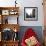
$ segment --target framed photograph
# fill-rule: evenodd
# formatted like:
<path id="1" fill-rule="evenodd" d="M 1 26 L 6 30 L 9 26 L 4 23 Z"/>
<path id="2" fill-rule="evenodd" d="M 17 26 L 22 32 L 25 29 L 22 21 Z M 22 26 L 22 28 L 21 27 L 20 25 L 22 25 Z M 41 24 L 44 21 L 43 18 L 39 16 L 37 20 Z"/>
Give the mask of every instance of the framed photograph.
<path id="1" fill-rule="evenodd" d="M 10 12 L 10 15 L 14 15 L 14 10 L 10 10 L 9 14 Z"/>
<path id="2" fill-rule="evenodd" d="M 29 21 L 37 21 L 38 19 L 38 8 L 36 7 L 24 7 L 24 20 Z"/>
<path id="3" fill-rule="evenodd" d="M 9 15 L 9 10 L 2 10 L 2 15 Z"/>
<path id="4" fill-rule="evenodd" d="M 9 14 L 12 15 L 16 15 L 18 12 L 15 10 L 10 10 Z"/>

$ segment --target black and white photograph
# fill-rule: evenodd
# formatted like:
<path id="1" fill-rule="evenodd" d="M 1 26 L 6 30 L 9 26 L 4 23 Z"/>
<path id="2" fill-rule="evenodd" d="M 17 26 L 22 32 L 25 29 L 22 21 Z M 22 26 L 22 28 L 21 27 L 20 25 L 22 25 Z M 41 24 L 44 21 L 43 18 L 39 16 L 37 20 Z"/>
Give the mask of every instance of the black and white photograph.
<path id="1" fill-rule="evenodd" d="M 24 20 L 28 20 L 26 21 L 30 20 L 33 21 L 38 20 L 38 8 L 36 7 L 24 7 Z"/>

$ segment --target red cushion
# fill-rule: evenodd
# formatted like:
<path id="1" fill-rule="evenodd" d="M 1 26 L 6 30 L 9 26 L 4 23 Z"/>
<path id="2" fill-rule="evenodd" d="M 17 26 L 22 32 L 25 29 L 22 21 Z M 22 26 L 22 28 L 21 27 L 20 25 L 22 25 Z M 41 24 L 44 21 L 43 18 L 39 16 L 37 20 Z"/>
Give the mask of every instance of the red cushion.
<path id="1" fill-rule="evenodd" d="M 22 46 L 26 46 L 25 39 L 29 39 L 27 38 L 34 36 L 36 37 L 37 36 L 33 29 L 32 28 L 28 28 L 25 33 L 23 38 L 22 39 L 22 43 L 21 41 Z M 37 46 L 37 45 L 36 44 L 36 46 Z"/>

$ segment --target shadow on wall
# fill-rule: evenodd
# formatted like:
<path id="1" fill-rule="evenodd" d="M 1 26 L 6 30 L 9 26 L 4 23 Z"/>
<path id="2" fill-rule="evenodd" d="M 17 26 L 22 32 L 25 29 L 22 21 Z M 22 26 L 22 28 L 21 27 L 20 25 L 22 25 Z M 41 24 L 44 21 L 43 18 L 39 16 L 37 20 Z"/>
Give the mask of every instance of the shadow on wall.
<path id="1" fill-rule="evenodd" d="M 43 43 L 43 36 L 41 35 L 43 35 L 42 31 L 43 33 L 42 26 L 21 26 L 20 28 L 19 35 L 20 43 L 22 39 L 25 32 L 28 28 L 31 28 L 35 31 L 40 42 Z"/>

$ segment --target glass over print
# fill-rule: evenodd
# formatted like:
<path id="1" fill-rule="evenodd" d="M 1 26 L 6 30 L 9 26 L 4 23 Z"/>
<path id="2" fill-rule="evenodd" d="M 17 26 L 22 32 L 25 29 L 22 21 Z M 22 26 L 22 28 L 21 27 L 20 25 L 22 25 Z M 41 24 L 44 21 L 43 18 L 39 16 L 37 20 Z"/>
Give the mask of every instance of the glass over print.
<path id="1" fill-rule="evenodd" d="M 30 21 L 38 20 L 38 8 L 36 7 L 24 7 L 24 20 L 32 20 Z"/>

